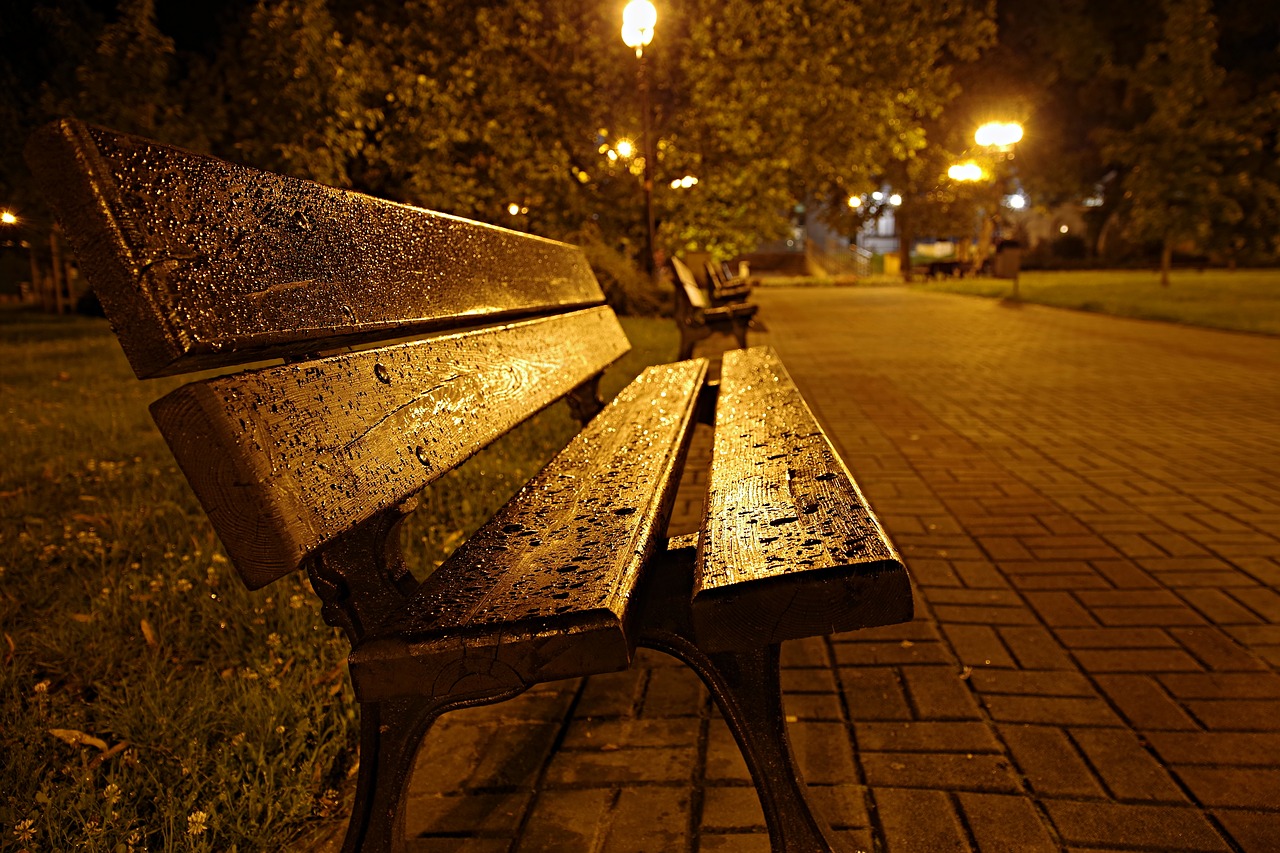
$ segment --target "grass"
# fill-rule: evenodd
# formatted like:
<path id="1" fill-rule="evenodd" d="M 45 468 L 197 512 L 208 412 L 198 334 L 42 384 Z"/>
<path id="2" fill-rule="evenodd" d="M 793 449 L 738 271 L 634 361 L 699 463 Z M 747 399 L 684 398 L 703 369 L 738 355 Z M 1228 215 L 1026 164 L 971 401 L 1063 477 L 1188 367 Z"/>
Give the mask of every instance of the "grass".
<path id="1" fill-rule="evenodd" d="M 345 813 L 342 795 L 355 765 L 358 721 L 344 669 L 345 642 L 319 618 L 318 603 L 301 572 L 253 594 L 243 588 L 148 416 L 146 405 L 181 380 L 136 381 L 105 322 L 0 310 L 0 401 L 6 414 L 0 487 L 0 851 L 288 850 L 313 828 Z M 428 571 L 528 478 L 575 430 L 564 404 L 557 404 L 430 488 L 406 535 L 410 558 Z M 644 365 L 671 359 L 677 340 L 670 320 L 624 320 L 636 349 L 606 375 L 604 392 L 611 394 Z"/>
<path id="2" fill-rule="evenodd" d="M 1017 283 L 1022 301 L 1121 316 L 1248 332 L 1280 334 L 1280 270 L 1236 270 L 1174 271 L 1169 288 L 1160 287 L 1158 273 L 1151 271 L 1024 271 Z M 949 279 L 916 286 L 923 290 L 993 297 L 1011 296 L 1011 280 L 980 278 L 974 279 Z"/>

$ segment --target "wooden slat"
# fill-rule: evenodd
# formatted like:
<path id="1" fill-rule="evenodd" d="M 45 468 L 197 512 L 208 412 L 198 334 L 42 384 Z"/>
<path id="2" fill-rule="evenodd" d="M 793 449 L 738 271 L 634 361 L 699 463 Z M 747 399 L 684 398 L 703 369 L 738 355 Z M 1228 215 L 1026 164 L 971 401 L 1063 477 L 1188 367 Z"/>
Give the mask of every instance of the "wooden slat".
<path id="1" fill-rule="evenodd" d="M 66 119 L 39 132 L 27 147 L 27 159 L 63 223 L 82 269 L 97 293 L 138 376 L 147 377 L 324 350 L 339 345 L 400 337 L 422 330 L 447 328 L 600 304 L 604 298 L 580 248 L 234 164 Z"/>
<path id="2" fill-rule="evenodd" d="M 305 557 L 335 535 L 419 490 L 533 413 L 556 400 L 623 354 L 630 346 L 611 309 L 600 307 L 555 317 L 265 369 L 186 385 L 152 404 L 152 414 L 246 583 L 255 589 L 296 568 Z"/>
<path id="3" fill-rule="evenodd" d="M 360 701 L 379 700 L 414 692 L 448 695 L 464 689 L 468 679 L 475 690 L 626 668 L 635 645 L 628 629 L 632 596 L 644 565 L 663 537 L 708 363 L 701 359 L 648 368 L 575 438 L 568 447 L 424 583 L 401 615 L 390 620 L 350 656 L 351 672 Z"/>
<path id="4" fill-rule="evenodd" d="M 703 534 L 699 546 L 693 602 L 695 628 L 700 645 L 714 651 L 904 621 L 912 617 L 912 599 L 906 570 L 850 475 L 774 353 L 768 347 L 726 352 L 723 363 Z"/>

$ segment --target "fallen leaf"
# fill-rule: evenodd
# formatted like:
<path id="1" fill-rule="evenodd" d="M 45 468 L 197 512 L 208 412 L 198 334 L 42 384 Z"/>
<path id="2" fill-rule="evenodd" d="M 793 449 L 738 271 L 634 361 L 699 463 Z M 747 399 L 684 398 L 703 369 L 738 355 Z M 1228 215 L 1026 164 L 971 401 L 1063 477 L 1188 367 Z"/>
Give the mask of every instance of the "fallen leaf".
<path id="1" fill-rule="evenodd" d="M 142 619 L 140 623 L 141 630 L 147 645 L 154 648 L 158 646 L 157 639 L 153 628 L 147 619 Z"/>
<path id="2" fill-rule="evenodd" d="M 101 751 L 107 750 L 108 746 L 106 742 L 88 734 L 75 729 L 48 729 L 50 734 L 73 746 L 84 745 L 93 746 Z"/>
<path id="3" fill-rule="evenodd" d="M 71 619 L 81 623 L 88 623 L 92 622 L 94 617 L 90 614 L 82 613 L 71 613 Z"/>
<path id="4" fill-rule="evenodd" d="M 0 499 L 12 498 L 21 495 L 24 491 L 24 487 L 18 487 L 20 488 L 0 492 Z"/>

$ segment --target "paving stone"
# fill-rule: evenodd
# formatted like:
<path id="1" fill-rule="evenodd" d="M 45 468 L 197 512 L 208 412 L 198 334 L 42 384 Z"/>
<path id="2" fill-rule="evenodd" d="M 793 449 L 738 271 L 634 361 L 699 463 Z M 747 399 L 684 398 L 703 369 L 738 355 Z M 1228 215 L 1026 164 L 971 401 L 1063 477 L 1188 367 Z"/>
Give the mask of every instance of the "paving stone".
<path id="1" fill-rule="evenodd" d="M 556 753 L 547 766 L 545 780 L 551 786 L 573 785 L 628 784 L 643 782 L 684 782 L 691 778 L 696 757 L 695 745 L 691 744 L 685 747 L 605 750 L 563 750 Z"/>
<path id="2" fill-rule="evenodd" d="M 1273 673 L 1216 673 L 1187 673 L 1165 674 L 1158 676 L 1159 682 L 1173 695 L 1182 699 L 1280 699 L 1280 675 Z"/>
<path id="3" fill-rule="evenodd" d="M 481 833 L 513 835 L 520 825 L 533 794 L 527 790 L 501 793 L 427 794 L 420 791 L 410 792 L 405 801 L 405 832 L 407 838 L 430 834 L 456 835 Z"/>
<path id="4" fill-rule="evenodd" d="M 1019 722 L 1032 724 L 1113 726 L 1121 723 L 1105 702 L 1097 698 L 1055 697 L 983 694 L 982 699 L 993 719 L 1000 722 Z"/>
<path id="5" fill-rule="evenodd" d="M 1180 766 L 1176 772 L 1183 782 L 1200 802 L 1211 807 L 1231 807 L 1275 809 L 1280 805 L 1280 767 L 1213 767 L 1197 765 Z"/>
<path id="6" fill-rule="evenodd" d="M 1136 735 L 1126 729 L 1072 729 L 1070 735 L 1116 800 L 1127 801 L 1151 801 L 1173 803 L 1184 803 L 1186 798 L 1170 776 L 1144 748 Z"/>
<path id="7" fill-rule="evenodd" d="M 1015 667 L 1015 662 L 1008 650 L 994 629 L 988 626 L 970 625 L 943 625 L 943 632 L 961 662 L 975 668 L 982 666 Z"/>
<path id="8" fill-rule="evenodd" d="M 1063 592 L 1025 592 L 1025 598 L 1046 625 L 1057 628 L 1066 627 L 1088 627 L 1098 624 L 1092 614 L 1073 595 Z"/>
<path id="9" fill-rule="evenodd" d="M 1201 629 L 1171 629 L 1169 633 L 1191 653 L 1211 669 L 1220 670 L 1264 670 L 1268 667 L 1250 651 L 1234 641 L 1225 633 L 1215 628 Z"/>
<path id="10" fill-rule="evenodd" d="M 477 788 L 511 788 L 533 785 L 555 742 L 560 726 L 549 723 L 523 723 L 471 725 L 462 712 L 443 717 L 430 731 L 416 760 L 413 787 L 415 792 L 438 794 Z"/>
<path id="11" fill-rule="evenodd" d="M 1011 651 L 1019 667 L 1026 669 L 1049 670 L 1075 670 L 1076 666 L 1069 655 L 1048 630 L 1037 625 L 1026 627 L 1002 627 L 997 630 L 1005 644 Z"/>
<path id="12" fill-rule="evenodd" d="M 1145 732 L 1144 737 L 1164 762 L 1171 765 L 1193 764 L 1274 766 L 1280 763 L 1280 731 L 1250 733 L 1232 732 Z"/>
<path id="13" fill-rule="evenodd" d="M 792 747 L 807 783 L 821 785 L 834 785 L 848 782 L 857 778 L 857 771 L 854 763 L 851 732 L 843 723 L 809 722 L 801 721 L 787 726 Z"/>
<path id="14" fill-rule="evenodd" d="M 607 820 L 616 795 L 609 787 L 577 790 L 544 790 L 539 793 L 517 847 L 519 853 L 560 853 L 567 850 L 593 850 L 597 848 L 607 828 Z"/>
<path id="15" fill-rule="evenodd" d="M 1018 792 L 1021 787 L 1019 779 L 1004 756 L 978 753 L 878 753 L 864 752 L 859 756 L 868 786 L 874 787 L 938 788 L 953 791 Z"/>
<path id="16" fill-rule="evenodd" d="M 707 693 L 705 688 L 695 673 L 687 667 L 672 667 L 651 670 L 643 702 L 642 717 L 697 716 Z"/>
<path id="17" fill-rule="evenodd" d="M 986 669 L 973 671 L 969 681 L 979 693 L 992 693 L 1055 696 L 1093 697 L 1095 692 L 1090 682 L 1078 672 L 1068 671 L 1031 672 L 1018 670 L 1005 670 Z"/>
<path id="18" fill-rule="evenodd" d="M 839 675 L 851 720 L 907 720 L 913 717 L 898 671 L 888 667 L 864 667 L 860 668 L 840 668 Z"/>
<path id="19" fill-rule="evenodd" d="M 1031 799 L 1023 796 L 1009 796 L 961 792 L 957 797 L 962 812 L 973 834 L 978 849 L 986 853 L 1005 851 L 1009 853 L 1030 853 L 1054 851 L 1059 849 Z"/>
<path id="20" fill-rule="evenodd" d="M 1280 839 L 1280 813 L 1230 810 L 1221 810 L 1213 813 L 1244 853 L 1273 853 L 1277 847 L 1277 839 Z"/>
<path id="21" fill-rule="evenodd" d="M 886 788 L 873 789 L 873 796 L 880 823 L 883 828 L 885 845 L 889 853 L 918 853 L 922 851 L 967 851 L 971 849 L 963 826 L 948 795 L 937 790 L 909 790 Z"/>
<path id="22" fill-rule="evenodd" d="M 1195 730 L 1200 728 L 1181 706 L 1177 703 L 1151 678 L 1137 675 L 1096 676 L 1095 681 L 1109 699 L 1119 710 L 1135 729 L 1142 730 Z"/>
<path id="23" fill-rule="evenodd" d="M 690 793 L 682 788 L 652 787 L 628 787 L 622 789 L 610 816 L 608 828 L 601 853 L 665 853 L 669 851 L 687 849 L 689 830 Z"/>
<path id="24" fill-rule="evenodd" d="M 979 719 L 982 715 L 979 707 L 960 671 L 953 667 L 929 667 L 906 667 L 902 674 L 910 700 L 915 709 L 917 718 L 927 720 Z"/>
<path id="25" fill-rule="evenodd" d="M 1182 650 L 1167 649 L 1077 649 L 1073 654 L 1083 670 L 1095 673 L 1111 673 L 1201 671 L 1201 666 L 1197 660 Z"/>
<path id="26" fill-rule="evenodd" d="M 705 788 L 702 815 L 702 827 L 713 831 L 765 829 L 764 814 L 754 787 L 744 786 L 722 786 L 718 785 Z"/>
<path id="27" fill-rule="evenodd" d="M 1015 762 L 1035 792 L 1049 797 L 1105 797 L 1105 792 L 1075 745 L 1060 728 L 1049 726 L 1027 726 L 1003 725 L 999 730 Z"/>
<path id="28" fill-rule="evenodd" d="M 652 719 L 624 718 L 618 719 L 574 719 L 566 732 L 562 745 L 563 749 L 607 749 L 650 747 L 682 747 L 697 741 L 702 721 L 694 718 Z"/>
<path id="29" fill-rule="evenodd" d="M 1178 646 L 1166 631 L 1156 628 L 1059 628 L 1054 633 L 1066 647 L 1074 649 L 1169 648 Z"/>
<path id="30" fill-rule="evenodd" d="M 1094 846 L 1125 845 L 1163 850 L 1194 851 L 1224 851 L 1230 848 L 1199 810 L 1184 807 L 1072 802 L 1048 800 L 1045 805 L 1064 842 Z"/>
<path id="31" fill-rule="evenodd" d="M 973 753 L 1002 751 L 990 726 L 979 722 L 869 722 L 855 724 L 858 750 L 868 752 L 910 751 L 915 752 L 956 752 Z"/>
<path id="32" fill-rule="evenodd" d="M 1280 700 L 1192 700 L 1184 703 L 1188 710 L 1209 730 L 1261 731 L 1274 730 L 1280 717 Z"/>

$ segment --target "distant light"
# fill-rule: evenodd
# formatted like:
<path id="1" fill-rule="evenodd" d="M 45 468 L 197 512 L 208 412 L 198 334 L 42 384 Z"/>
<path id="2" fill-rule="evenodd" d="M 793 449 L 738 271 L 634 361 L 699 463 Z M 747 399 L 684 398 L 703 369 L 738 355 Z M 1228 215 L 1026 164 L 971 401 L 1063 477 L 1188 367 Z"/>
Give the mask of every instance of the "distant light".
<path id="1" fill-rule="evenodd" d="M 1026 205 L 1026 200 L 1021 194 L 1015 194 L 1010 196 L 1006 199 L 1006 203 L 1009 208 L 1016 210 L 1024 209 Z"/>
<path id="2" fill-rule="evenodd" d="M 1069 228 L 1066 224 L 1060 225 L 1059 232 L 1065 234 L 1069 232 Z"/>
<path id="3" fill-rule="evenodd" d="M 862 202 L 860 196 L 850 196 L 847 203 L 850 208 L 859 208 Z"/>
<path id="4" fill-rule="evenodd" d="M 889 197 L 889 201 L 890 205 L 895 206 L 900 206 L 902 202 L 902 198 L 899 194 L 895 193 Z"/>
<path id="5" fill-rule="evenodd" d="M 521 209 L 519 205 L 513 202 L 507 206 L 508 213 L 513 216 L 519 215 Z"/>
<path id="6" fill-rule="evenodd" d="M 1007 148 L 1020 141 L 1023 137 L 1023 129 L 1021 125 L 1015 122 L 992 122 L 982 125 L 975 133 L 975 142 L 979 145 L 986 147 Z"/>
<path id="7" fill-rule="evenodd" d="M 953 180 L 965 182 L 970 182 L 982 180 L 985 176 L 985 174 L 980 166 L 975 162 L 969 161 L 964 163 L 951 166 L 948 170 L 948 176 Z"/>
<path id="8" fill-rule="evenodd" d="M 621 158 L 631 158 L 635 153 L 635 147 L 633 142 L 629 139 L 624 138 L 618 140 L 614 149 Z"/>
<path id="9" fill-rule="evenodd" d="M 610 161 L 617 161 L 619 157 L 618 152 L 612 149 L 609 149 L 606 154 L 606 155 Z"/>
<path id="10" fill-rule="evenodd" d="M 672 180 L 670 184 L 671 188 L 676 189 L 685 188 L 689 188 L 695 185 L 699 182 L 698 178 L 691 175 L 685 175 L 684 177 Z"/>
<path id="11" fill-rule="evenodd" d="M 670 187 L 673 189 L 677 189 L 681 188 L 682 184 L 680 179 L 675 179 L 670 182 Z"/>
<path id="12" fill-rule="evenodd" d="M 621 30 L 622 39 L 627 46 L 633 48 L 638 52 L 652 41 L 657 18 L 657 10 L 649 0 L 631 0 L 623 10 L 623 22 Z"/>
<path id="13" fill-rule="evenodd" d="M 872 199 L 876 201 L 880 201 L 884 198 L 883 193 L 877 191 L 872 193 Z"/>
<path id="14" fill-rule="evenodd" d="M 0 223 L 8 225 L 17 224 L 18 220 L 17 216 L 10 211 L 6 210 L 0 212 Z"/>

